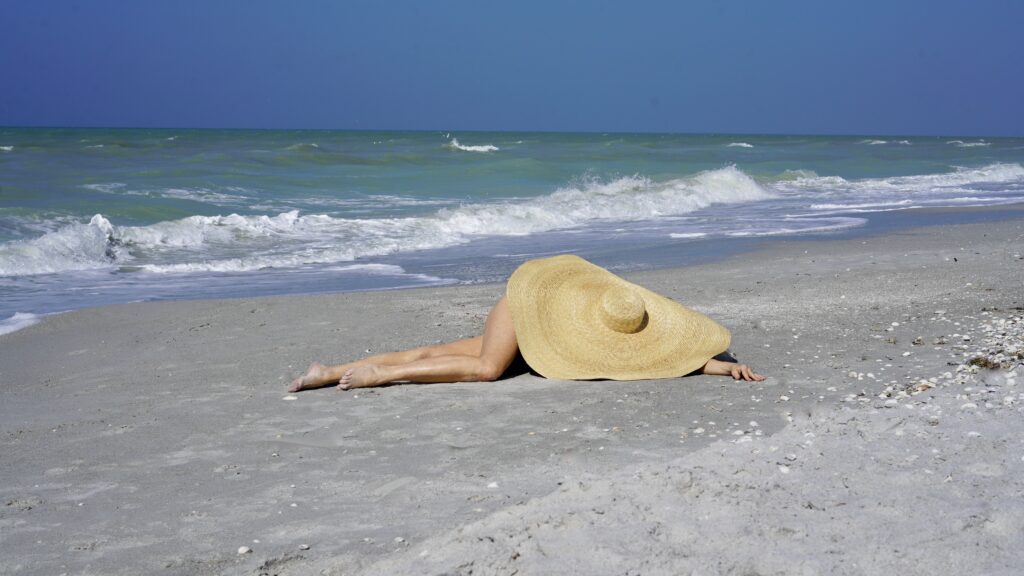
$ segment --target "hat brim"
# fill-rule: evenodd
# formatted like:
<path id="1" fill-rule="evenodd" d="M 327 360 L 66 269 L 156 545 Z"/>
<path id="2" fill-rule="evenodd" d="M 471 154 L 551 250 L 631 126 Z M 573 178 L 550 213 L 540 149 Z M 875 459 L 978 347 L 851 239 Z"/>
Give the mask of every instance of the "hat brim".
<path id="1" fill-rule="evenodd" d="M 507 298 L 520 351 L 529 366 L 547 378 L 584 380 L 591 379 L 633 380 L 678 377 L 700 368 L 712 357 L 726 350 L 731 338 L 728 330 L 702 314 L 615 275 L 573 254 L 527 261 L 513 273 L 507 284 Z M 629 288 L 643 299 L 647 315 L 640 329 L 633 333 L 617 332 L 601 322 L 597 308 L 604 290 L 616 286 Z"/>

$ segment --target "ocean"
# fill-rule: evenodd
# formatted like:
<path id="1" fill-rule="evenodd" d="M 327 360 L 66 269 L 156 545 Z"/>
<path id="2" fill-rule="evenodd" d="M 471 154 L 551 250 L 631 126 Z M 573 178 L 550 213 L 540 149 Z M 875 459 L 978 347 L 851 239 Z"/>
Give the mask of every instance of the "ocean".
<path id="1" fill-rule="evenodd" d="M 866 229 L 873 219 L 911 208 L 989 206 L 1024 202 L 1024 138 L 771 136 L 590 133 L 386 132 L 352 131 L 0 128 L 0 334 L 31 324 L 43 315 L 97 305 L 152 300 L 232 297 L 383 289 L 503 280 L 522 260 L 572 251 L 619 272 L 706 261 L 774 237 L 829 238 Z"/>

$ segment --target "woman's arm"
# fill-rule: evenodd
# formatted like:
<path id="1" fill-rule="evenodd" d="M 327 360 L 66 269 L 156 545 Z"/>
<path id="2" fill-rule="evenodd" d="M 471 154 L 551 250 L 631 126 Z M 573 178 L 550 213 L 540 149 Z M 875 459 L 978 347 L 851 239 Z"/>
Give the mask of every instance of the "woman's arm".
<path id="1" fill-rule="evenodd" d="M 737 380 L 758 381 L 763 381 L 765 376 L 755 373 L 748 365 L 731 362 L 725 362 L 714 359 L 710 359 L 702 368 L 703 374 L 730 376 Z"/>

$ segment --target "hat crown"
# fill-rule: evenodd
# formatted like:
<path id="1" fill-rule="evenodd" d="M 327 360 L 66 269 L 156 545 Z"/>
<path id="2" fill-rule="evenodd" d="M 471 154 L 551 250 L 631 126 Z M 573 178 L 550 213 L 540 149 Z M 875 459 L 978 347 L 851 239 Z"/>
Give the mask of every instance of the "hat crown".
<path id="1" fill-rule="evenodd" d="M 625 286 L 613 286 L 606 289 L 602 295 L 600 305 L 601 321 L 609 328 L 619 333 L 630 334 L 636 333 L 644 326 L 646 319 L 646 307 L 643 299 L 637 291 Z"/>

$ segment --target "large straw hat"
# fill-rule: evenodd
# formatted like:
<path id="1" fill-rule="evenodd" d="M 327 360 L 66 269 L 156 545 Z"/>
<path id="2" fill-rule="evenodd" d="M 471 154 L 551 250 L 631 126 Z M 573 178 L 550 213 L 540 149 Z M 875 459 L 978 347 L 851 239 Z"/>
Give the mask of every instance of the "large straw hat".
<path id="1" fill-rule="evenodd" d="M 529 366 L 545 377 L 559 379 L 603 379 L 628 380 L 679 377 L 700 368 L 712 357 L 726 350 L 730 341 L 730 333 L 710 318 L 635 284 L 627 281 L 573 254 L 527 261 L 513 273 L 507 283 L 507 298 L 520 351 Z"/>

